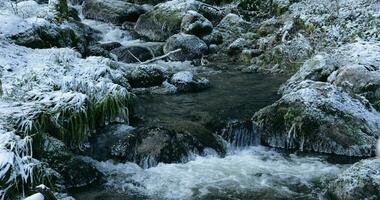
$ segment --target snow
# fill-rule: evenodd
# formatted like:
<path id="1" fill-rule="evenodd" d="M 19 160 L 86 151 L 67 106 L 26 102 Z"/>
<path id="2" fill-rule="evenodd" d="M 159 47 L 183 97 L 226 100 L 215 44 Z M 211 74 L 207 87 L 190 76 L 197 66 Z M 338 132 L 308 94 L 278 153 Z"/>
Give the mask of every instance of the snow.
<path id="1" fill-rule="evenodd" d="M 44 194 L 38 193 L 35 194 L 30 196 L 24 199 L 25 200 L 44 200 L 45 199 L 43 195 Z"/>
<path id="2" fill-rule="evenodd" d="M 186 83 L 187 82 L 191 82 L 193 80 L 193 76 L 192 72 L 188 71 L 181 71 L 183 72 L 179 72 L 173 75 L 172 80 L 172 81 L 177 82 L 182 82 Z"/>

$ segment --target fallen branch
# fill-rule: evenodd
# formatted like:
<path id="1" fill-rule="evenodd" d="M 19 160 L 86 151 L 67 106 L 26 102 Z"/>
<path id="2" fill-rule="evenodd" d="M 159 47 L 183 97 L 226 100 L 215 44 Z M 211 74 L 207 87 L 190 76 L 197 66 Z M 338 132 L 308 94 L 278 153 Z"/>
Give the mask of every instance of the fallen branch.
<path id="1" fill-rule="evenodd" d="M 142 61 L 138 58 L 130 51 L 128 49 L 128 53 L 135 59 L 140 63 L 142 63 Z"/>
<path id="2" fill-rule="evenodd" d="M 143 62 L 140 63 L 142 64 L 146 64 L 159 60 L 163 59 L 171 55 L 172 54 L 182 51 L 182 49 L 177 49 L 172 51 L 171 51 L 164 55 L 157 57 L 154 58 Z"/>

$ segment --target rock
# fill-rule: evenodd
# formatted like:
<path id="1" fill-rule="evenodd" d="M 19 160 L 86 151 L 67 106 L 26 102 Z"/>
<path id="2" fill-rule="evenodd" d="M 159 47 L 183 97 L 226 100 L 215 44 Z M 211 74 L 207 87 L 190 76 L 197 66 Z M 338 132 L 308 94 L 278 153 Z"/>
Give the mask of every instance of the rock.
<path id="1" fill-rule="evenodd" d="M 305 62 L 298 72 L 291 77 L 281 88 L 280 91 L 292 90 L 299 82 L 306 80 L 311 80 L 328 82 L 343 88 L 347 92 L 364 96 L 373 104 L 377 107 L 380 97 L 380 62 L 376 59 L 380 54 L 380 44 L 376 43 L 360 42 L 355 43 L 343 46 L 330 53 L 321 53 L 315 56 L 311 59 Z"/>
<path id="2" fill-rule="evenodd" d="M 42 152 L 40 152 L 41 159 L 49 164 L 50 167 L 55 170 L 60 174 L 61 174 L 65 181 L 65 183 L 68 188 L 85 186 L 92 183 L 97 180 L 99 180 L 101 175 L 92 164 L 83 161 L 80 157 L 76 156 L 69 151 L 64 143 L 57 139 L 46 135 L 43 139 Z"/>
<path id="3" fill-rule="evenodd" d="M 253 118 L 260 130 L 260 134 L 262 143 L 269 146 L 282 148 L 313 151 L 316 152 L 350 156 L 373 156 L 375 153 L 375 145 L 380 132 L 380 115 L 363 97 L 348 94 L 340 88 L 324 82 L 304 81 L 291 90 L 287 90 L 283 95 L 282 98 L 272 105 L 265 108 L 256 113 Z"/>
<path id="4" fill-rule="evenodd" d="M 300 69 L 284 84 L 280 87 L 279 92 L 281 93 L 285 93 L 288 91 L 292 90 L 301 82 L 305 80 L 310 80 L 317 81 L 326 82 L 331 73 L 333 73 L 337 68 L 335 60 L 327 54 L 323 53 L 321 53 L 306 61 Z"/>
<path id="5" fill-rule="evenodd" d="M 108 42 L 110 43 L 105 43 L 99 44 L 100 47 L 108 51 L 110 51 L 117 48 L 122 46 L 120 43 L 116 42 Z"/>
<path id="6" fill-rule="evenodd" d="M 142 62 L 153 58 L 154 56 L 152 51 L 148 48 L 141 46 L 129 46 L 127 47 L 121 47 L 111 50 L 111 54 L 112 53 L 117 56 L 118 60 L 122 62 L 129 63 L 137 63 L 141 61 Z"/>
<path id="7" fill-rule="evenodd" d="M 139 65 L 125 74 L 131 87 L 135 88 L 139 88 L 156 86 L 160 86 L 166 78 L 166 75 L 161 67 L 156 65 Z"/>
<path id="8" fill-rule="evenodd" d="M 201 37 L 207 35 L 211 33 L 213 29 L 213 25 L 210 21 L 200 14 L 196 12 L 191 10 L 186 13 L 182 20 L 181 27 L 181 31 L 185 33 L 195 35 L 199 37 Z"/>
<path id="9" fill-rule="evenodd" d="M 339 175 L 337 179 L 333 181 L 329 184 L 327 193 L 330 199 L 345 200 L 352 200 L 363 199 L 374 200 L 379 198 L 380 194 L 380 159 L 368 159 L 359 162 L 355 164 Z"/>
<path id="10" fill-rule="evenodd" d="M 243 50 L 244 48 L 248 47 L 253 44 L 252 43 L 243 38 L 239 38 L 237 39 L 228 46 L 228 53 L 231 55 L 235 55 L 240 54 Z"/>
<path id="11" fill-rule="evenodd" d="M 99 20 L 107 22 L 110 22 L 121 25 L 124 21 L 129 21 L 136 22 L 140 15 L 146 12 L 146 11 L 142 6 L 130 3 L 120 0 L 85 0 L 83 6 L 83 13 L 86 18 Z"/>
<path id="12" fill-rule="evenodd" d="M 252 24 L 246 21 L 238 15 L 230 13 L 224 17 L 216 27 L 219 31 L 223 33 L 223 36 L 225 40 L 233 40 L 241 36 L 241 34 L 249 32 L 252 26 Z"/>
<path id="13" fill-rule="evenodd" d="M 245 49 L 241 52 L 240 56 L 240 60 L 244 62 L 245 63 L 250 64 L 253 58 L 256 57 L 260 56 L 263 52 L 261 50 L 257 49 Z"/>
<path id="14" fill-rule="evenodd" d="M 164 47 L 164 54 L 166 54 L 172 51 L 179 49 L 181 49 L 181 51 L 170 55 L 169 57 L 171 60 L 180 61 L 191 60 L 199 58 L 203 57 L 201 56 L 205 54 L 206 54 L 208 50 L 207 44 L 197 37 L 192 35 L 184 34 L 180 33 L 182 34 L 177 34 L 170 37 L 167 41 Z"/>
<path id="15" fill-rule="evenodd" d="M 261 70 L 273 73 L 277 73 L 292 74 L 296 72 L 302 65 L 305 61 L 309 59 L 312 54 L 314 50 L 310 43 L 310 42 L 307 38 L 300 34 L 299 34 L 290 41 L 286 41 L 278 45 L 274 45 L 270 44 L 266 49 L 262 55 L 258 57 L 253 60 L 253 64 L 260 66 Z M 269 39 L 275 39 L 274 37 Z M 274 41 L 269 41 L 270 43 Z"/>
<path id="16" fill-rule="evenodd" d="M 129 0 L 129 2 L 131 2 L 139 4 L 147 4 L 154 5 L 168 1 L 166 0 Z"/>
<path id="17" fill-rule="evenodd" d="M 210 87 L 210 85 L 209 81 L 205 78 L 200 78 L 193 75 L 192 72 L 188 71 L 184 71 L 176 73 L 175 73 L 170 80 L 170 83 L 176 86 L 178 92 L 194 92 L 206 89 Z"/>
<path id="18" fill-rule="evenodd" d="M 212 33 L 203 37 L 202 38 L 203 41 L 208 45 L 209 45 L 213 44 L 218 45 L 223 43 L 223 35 L 220 31 L 216 30 L 213 30 Z"/>
<path id="19" fill-rule="evenodd" d="M 64 26 L 54 26 L 56 25 L 48 26 L 50 25 L 37 26 L 24 32 L 19 33 L 10 37 L 15 43 L 19 45 L 24 46 L 31 48 L 47 48 L 56 47 L 60 48 L 65 47 L 70 47 L 75 48 L 85 57 L 87 53 L 87 48 L 97 41 L 100 33 L 86 25 L 79 22 L 69 22 Z"/>
<path id="20" fill-rule="evenodd" d="M 217 10 L 212 8 L 212 6 L 193 0 L 189 1 L 185 0 L 172 0 L 155 6 L 153 10 L 145 14 L 141 15 L 137 22 L 135 26 L 135 31 L 142 36 L 146 37 L 150 40 L 157 41 L 164 41 L 171 36 L 175 34 L 180 32 L 181 27 L 182 19 L 188 11 L 192 10 L 198 12 L 212 22 L 217 21 L 220 17 L 222 13 Z"/>
<path id="21" fill-rule="evenodd" d="M 112 147 L 112 155 L 116 158 L 126 161 L 133 161 L 145 168 L 156 166 L 159 162 L 168 163 L 174 163 L 188 160 L 190 155 L 197 154 L 201 154 L 205 151 L 206 147 L 212 147 L 220 151 L 223 151 L 222 145 L 210 131 L 197 127 L 197 130 L 190 131 L 153 127 L 151 128 L 143 128 L 137 129 L 135 133 L 132 133 Z"/>

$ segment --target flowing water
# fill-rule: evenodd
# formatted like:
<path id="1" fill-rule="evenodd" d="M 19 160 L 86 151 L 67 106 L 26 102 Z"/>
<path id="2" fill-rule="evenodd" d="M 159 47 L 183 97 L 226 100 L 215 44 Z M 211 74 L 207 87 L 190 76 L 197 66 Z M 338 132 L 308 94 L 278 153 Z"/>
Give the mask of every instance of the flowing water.
<path id="1" fill-rule="evenodd" d="M 220 157 L 211 151 L 207 156 L 200 156 L 194 155 L 189 162 L 172 164 L 159 164 L 155 167 L 144 169 L 133 163 L 119 163 L 111 160 L 105 161 L 98 161 L 90 159 L 106 177 L 105 183 L 77 191 L 72 194 L 78 199 L 100 200 L 105 199 L 233 199 L 320 199 L 326 183 L 349 166 L 347 165 L 328 162 L 329 157 L 318 155 L 303 155 L 284 152 L 261 146 L 253 146 L 242 148 L 236 148 L 236 144 L 244 143 L 244 141 L 235 140 L 235 144 L 230 144 L 225 157 Z M 195 124 L 206 124 L 210 122 L 249 119 L 255 111 L 274 102 L 277 98 L 276 91 L 279 86 L 285 79 L 261 74 L 246 74 L 239 72 L 225 72 L 221 73 L 211 73 L 208 77 L 213 87 L 200 93 L 169 95 L 140 96 L 136 111 L 143 119 L 145 125 L 157 125 L 176 126 L 177 121 L 190 121 Z M 112 140 L 108 136 L 107 140 Z"/>
<path id="2" fill-rule="evenodd" d="M 126 126 L 109 127 L 107 132 L 112 134 L 101 134 L 96 138 L 95 147 L 91 153 L 91 157 L 86 158 L 96 166 L 105 176 L 104 182 L 71 191 L 72 195 L 77 199 L 93 200 L 158 199 L 294 199 L 321 199 L 326 185 L 329 181 L 349 166 L 349 164 L 337 164 L 342 162 L 331 162 L 331 157 L 311 154 L 291 153 L 260 146 L 253 146 L 258 142 L 255 133 L 243 128 L 235 131 L 241 132 L 238 136 L 227 142 L 227 155 L 223 157 L 218 156 L 213 150 L 209 150 L 207 155 L 200 156 L 196 155 L 190 157 L 188 162 L 172 164 L 158 164 L 157 166 L 145 169 L 134 163 L 121 163 L 111 160 L 107 160 L 107 152 L 103 150 L 112 143 L 124 137 L 132 127 Z M 201 74 L 210 80 L 211 88 L 202 92 L 171 95 L 149 95 L 139 96 L 135 110 L 138 120 L 132 125 L 141 126 L 161 126 L 170 127 L 185 126 L 190 132 L 199 125 L 213 131 L 234 120 L 248 120 L 259 109 L 271 104 L 278 98 L 276 94 L 278 87 L 288 78 L 261 74 L 247 74 L 235 71 L 224 70 L 220 73 L 207 73 Z M 141 42 L 133 39 L 132 35 L 116 26 L 92 20 L 84 20 L 84 22 L 103 33 L 103 42 L 119 42 L 124 45 Z M 239 66 L 225 64 L 215 66 L 219 69 L 231 69 Z"/>

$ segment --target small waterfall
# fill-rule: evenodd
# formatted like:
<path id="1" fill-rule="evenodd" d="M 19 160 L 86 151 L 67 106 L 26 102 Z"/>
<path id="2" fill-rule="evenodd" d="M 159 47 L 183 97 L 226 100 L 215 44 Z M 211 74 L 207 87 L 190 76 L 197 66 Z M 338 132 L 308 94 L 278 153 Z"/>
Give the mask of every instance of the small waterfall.
<path id="1" fill-rule="evenodd" d="M 234 122 L 229 122 L 226 128 L 222 129 L 221 134 L 222 138 L 226 140 L 229 146 L 233 148 L 239 148 L 243 147 L 256 146 L 260 144 L 260 139 L 256 125 L 251 121 L 243 121 L 245 122 L 237 121 L 232 121 Z"/>

